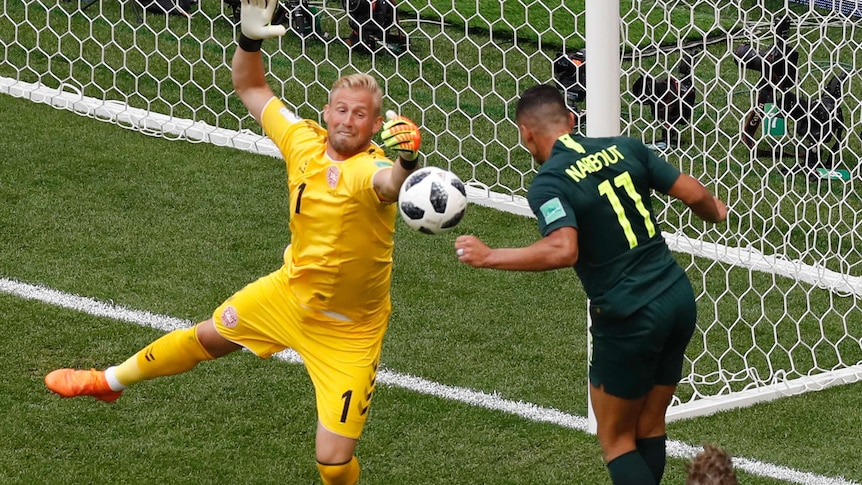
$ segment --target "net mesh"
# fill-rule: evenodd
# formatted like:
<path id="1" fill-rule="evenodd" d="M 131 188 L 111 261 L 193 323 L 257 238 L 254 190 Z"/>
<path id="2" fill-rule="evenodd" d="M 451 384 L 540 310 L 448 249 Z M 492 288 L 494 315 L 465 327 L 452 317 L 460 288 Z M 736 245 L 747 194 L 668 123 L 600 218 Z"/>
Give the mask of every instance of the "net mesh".
<path id="1" fill-rule="evenodd" d="M 675 408 L 712 401 L 730 403 L 751 392 L 783 395 L 862 378 L 862 324 L 859 317 L 861 203 L 858 193 L 862 86 L 858 82 L 862 38 L 853 2 L 777 2 L 773 1 L 637 0 L 621 2 L 622 51 L 606 55 L 621 55 L 622 133 L 644 140 L 669 161 L 697 177 L 729 204 L 732 212 L 727 225 L 713 226 L 698 221 L 683 205 L 659 196 L 655 207 L 669 243 L 693 280 L 699 300 L 700 324 L 692 344 Z M 397 2 L 397 36 L 379 36 L 361 43 L 341 1 L 307 4 L 306 24 L 295 22 L 296 1 L 282 3 L 293 27 L 285 37 L 263 42 L 266 72 L 277 95 L 302 116 L 318 120 L 331 83 L 340 75 L 360 71 L 373 73 L 385 88 L 385 109 L 394 109 L 420 123 L 427 163 L 451 169 L 470 185 L 472 201 L 528 214 L 522 197 L 536 168 L 519 141 L 512 114 L 519 92 L 538 82 L 552 82 L 568 89 L 570 105 L 582 121 L 601 105 L 587 110 L 577 84 L 553 69 L 555 65 L 578 68 L 587 21 L 582 2 L 529 1 L 487 2 L 414 0 Z M 143 9 L 135 0 L 5 2 L 0 19 L 0 89 L 165 138 L 209 142 L 274 153 L 232 90 L 229 66 L 237 34 L 235 2 L 199 1 L 170 15 Z M 373 33 L 392 26 L 372 23 L 365 26 Z"/>

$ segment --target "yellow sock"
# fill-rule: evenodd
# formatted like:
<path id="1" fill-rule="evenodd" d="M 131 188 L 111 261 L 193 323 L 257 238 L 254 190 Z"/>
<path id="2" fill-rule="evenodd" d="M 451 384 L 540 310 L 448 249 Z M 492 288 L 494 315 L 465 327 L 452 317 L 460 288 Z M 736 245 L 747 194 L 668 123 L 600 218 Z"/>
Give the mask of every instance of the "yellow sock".
<path id="1" fill-rule="evenodd" d="M 214 358 L 204 349 L 197 337 L 195 327 L 173 331 L 161 337 L 115 368 L 116 379 L 124 386 L 129 386 L 141 381 L 161 376 L 174 375 L 190 370 L 200 362 Z"/>
<path id="2" fill-rule="evenodd" d="M 318 462 L 317 465 L 323 485 L 354 485 L 358 484 L 360 472 L 360 466 L 357 459 L 354 455 L 349 462 L 339 465 L 326 465 Z"/>

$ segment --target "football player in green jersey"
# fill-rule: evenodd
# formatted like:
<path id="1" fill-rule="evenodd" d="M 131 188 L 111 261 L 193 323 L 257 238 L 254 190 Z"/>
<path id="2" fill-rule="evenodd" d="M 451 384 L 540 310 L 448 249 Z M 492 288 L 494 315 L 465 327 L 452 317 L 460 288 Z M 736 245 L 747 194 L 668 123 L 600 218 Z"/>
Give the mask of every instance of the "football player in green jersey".
<path id="1" fill-rule="evenodd" d="M 574 119 L 557 87 L 539 84 L 524 91 L 516 107 L 516 118 L 522 142 L 541 166 L 528 191 L 528 202 L 537 219 L 542 238 L 527 247 L 492 249 L 473 235 L 458 236 L 454 248 L 460 261 L 473 267 L 523 271 L 543 271 L 573 266 L 589 298 L 593 349 L 589 375 L 591 402 L 597 422 L 597 434 L 613 483 L 647 485 L 660 483 L 665 468 L 665 414 L 681 376 L 684 353 L 696 325 L 695 297 L 689 280 L 672 255 L 663 238 L 651 204 L 651 189 L 674 197 L 687 204 L 696 215 L 709 222 L 724 221 L 728 207 L 698 181 L 657 156 L 640 141 L 626 137 L 590 138 L 572 135 Z"/>

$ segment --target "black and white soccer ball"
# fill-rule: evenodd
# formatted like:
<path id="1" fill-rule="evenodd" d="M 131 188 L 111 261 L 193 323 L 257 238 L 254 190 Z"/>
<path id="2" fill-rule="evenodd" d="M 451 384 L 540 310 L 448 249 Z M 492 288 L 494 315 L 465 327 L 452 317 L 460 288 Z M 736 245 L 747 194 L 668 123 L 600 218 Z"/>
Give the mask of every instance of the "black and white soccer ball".
<path id="1" fill-rule="evenodd" d="M 427 234 L 436 234 L 448 231 L 455 227 L 462 219 L 466 212 L 467 202 L 465 186 L 458 176 L 450 171 L 438 167 L 428 166 L 417 170 L 408 176 L 401 187 L 398 202 L 399 211 L 404 221 L 412 228 Z"/>

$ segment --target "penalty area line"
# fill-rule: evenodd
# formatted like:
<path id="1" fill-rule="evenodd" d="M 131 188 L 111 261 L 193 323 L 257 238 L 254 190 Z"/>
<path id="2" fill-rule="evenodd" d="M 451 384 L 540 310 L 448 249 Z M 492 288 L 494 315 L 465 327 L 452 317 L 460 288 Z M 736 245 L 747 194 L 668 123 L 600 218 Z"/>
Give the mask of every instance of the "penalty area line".
<path id="1" fill-rule="evenodd" d="M 444 384 L 382 368 L 378 373 L 378 383 L 492 410 L 508 413 L 536 422 L 548 423 L 583 432 L 588 432 L 588 419 L 584 417 L 522 401 L 506 399 L 495 393 L 488 393 Z M 94 316 L 103 317 L 153 328 L 167 332 L 192 326 L 195 322 L 123 307 L 112 303 L 62 292 L 42 286 L 24 283 L 6 278 L 0 278 L 0 292 L 26 299 L 82 312 Z M 734 457 L 733 461 L 736 468 L 751 474 L 806 485 L 861 485 L 840 477 L 828 477 L 746 458 Z M 673 440 L 667 440 L 667 455 L 675 458 L 690 459 L 703 448 Z M 296 352 L 290 350 L 277 353 L 275 357 L 286 362 L 301 363 L 301 359 Z"/>

